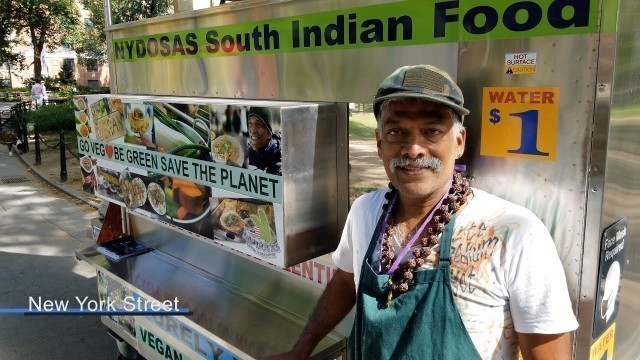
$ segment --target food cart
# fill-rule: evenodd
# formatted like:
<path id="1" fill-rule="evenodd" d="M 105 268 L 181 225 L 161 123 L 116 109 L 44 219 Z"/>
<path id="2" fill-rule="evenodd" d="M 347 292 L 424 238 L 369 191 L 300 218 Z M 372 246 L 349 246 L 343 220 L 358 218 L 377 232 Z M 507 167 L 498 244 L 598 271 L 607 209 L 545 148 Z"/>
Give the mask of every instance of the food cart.
<path id="1" fill-rule="evenodd" d="M 174 1 L 176 14 L 106 27 L 112 95 L 74 97 L 83 175 L 91 180 L 84 187 L 112 203 L 97 241 L 112 240 L 108 233 L 131 236 L 148 250 L 116 261 L 98 250 L 98 246 L 76 251 L 78 257 L 97 268 L 99 296 L 117 301 L 127 298 L 167 301 L 178 299 L 193 314 L 169 316 L 103 316 L 103 320 L 125 356 L 139 353 L 146 358 L 255 358 L 289 349 L 297 338 L 319 295 L 335 269 L 328 254 L 335 249 L 348 209 L 348 103 L 370 103 L 381 80 L 400 65 L 429 63 L 449 71 L 462 88 L 470 114 L 466 119 L 468 149 L 460 162 L 473 185 L 531 209 L 550 229 L 561 259 L 580 326 L 573 339 L 575 358 L 627 358 L 640 354 L 638 301 L 633 295 L 639 284 L 638 246 L 633 235 L 640 231 L 640 177 L 636 88 L 638 51 L 636 16 L 640 14 L 640 5 L 632 0 L 436 1 L 247 0 L 199 10 L 196 1 Z M 250 163 L 246 154 L 259 137 L 248 131 L 248 118 L 258 113 L 281 154 L 277 172 Z M 352 317 L 348 317 L 314 349 L 313 359 L 343 357 Z M 110 26 L 110 2 L 106 0 L 106 18 Z"/>

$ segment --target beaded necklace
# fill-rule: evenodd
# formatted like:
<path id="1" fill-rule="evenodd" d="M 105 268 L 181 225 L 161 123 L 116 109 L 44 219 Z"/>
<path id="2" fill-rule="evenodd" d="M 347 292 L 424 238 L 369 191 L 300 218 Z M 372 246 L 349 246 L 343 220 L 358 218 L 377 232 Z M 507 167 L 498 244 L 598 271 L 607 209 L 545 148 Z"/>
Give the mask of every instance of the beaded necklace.
<path id="1" fill-rule="evenodd" d="M 388 304 L 395 297 L 408 291 L 413 278 L 413 273 L 419 270 L 431 253 L 431 248 L 439 243 L 439 236 L 444 230 L 445 226 L 452 218 L 452 214 L 458 211 L 466 202 L 471 190 L 469 182 L 458 173 L 454 172 L 449 190 L 425 219 L 397 258 L 392 249 L 393 245 L 389 233 L 391 216 L 395 209 L 395 204 L 398 197 L 398 191 L 390 182 L 389 186 L 392 190 L 384 195 L 388 202 L 383 205 L 383 222 L 380 232 L 380 264 L 379 270 L 384 270 L 389 276 L 389 287 Z M 413 257 L 401 265 L 400 263 L 406 254 L 411 248 L 433 217 L 434 224 L 426 229 L 427 236 L 420 239 L 420 248 L 413 249 L 412 253 Z"/>

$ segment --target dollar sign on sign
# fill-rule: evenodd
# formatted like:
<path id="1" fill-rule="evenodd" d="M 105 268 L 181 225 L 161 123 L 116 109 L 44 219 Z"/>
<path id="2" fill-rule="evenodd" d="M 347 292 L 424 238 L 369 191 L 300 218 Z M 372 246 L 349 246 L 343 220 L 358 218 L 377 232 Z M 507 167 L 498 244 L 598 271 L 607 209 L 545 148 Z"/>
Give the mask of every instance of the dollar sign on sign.
<path id="1" fill-rule="evenodd" d="M 494 108 L 489 112 L 490 116 L 489 121 L 495 125 L 496 124 L 499 122 L 500 122 L 501 118 L 499 114 L 500 112 L 500 110 L 496 108 Z"/>

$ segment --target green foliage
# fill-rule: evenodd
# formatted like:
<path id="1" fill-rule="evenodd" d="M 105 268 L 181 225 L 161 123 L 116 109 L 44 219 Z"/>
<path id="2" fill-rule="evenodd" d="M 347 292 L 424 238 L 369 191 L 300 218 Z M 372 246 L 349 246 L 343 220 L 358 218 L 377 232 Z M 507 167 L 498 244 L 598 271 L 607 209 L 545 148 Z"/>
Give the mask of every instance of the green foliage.
<path id="1" fill-rule="evenodd" d="M 0 0 L 0 64 L 8 63 L 14 65 L 19 64 L 21 65 L 24 60 L 24 56 L 13 51 L 18 43 L 17 38 L 11 36 L 12 34 L 12 18 L 10 14 L 11 11 L 10 2 L 6 0 Z"/>
<path id="2" fill-rule="evenodd" d="M 40 78 L 42 74 L 42 69 L 40 57 L 45 46 L 49 48 L 55 48 L 67 42 L 67 36 L 73 33 L 79 22 L 79 12 L 74 0 L 0 0 L 0 22 L 4 18 L 5 22 L 1 24 L 9 33 L 16 32 L 18 38 L 22 35 L 26 36 L 33 45 L 33 60 L 35 77 Z"/>
<path id="3" fill-rule="evenodd" d="M 25 117 L 29 128 L 33 127 L 33 125 L 37 125 L 39 131 L 50 131 L 71 130 L 75 130 L 75 122 L 74 109 L 71 101 L 68 101 L 62 104 L 52 104 L 41 107 L 37 110 L 25 112 Z"/>
<path id="4" fill-rule="evenodd" d="M 79 94 L 110 94 L 110 88 L 108 87 L 91 87 L 83 85 L 78 85 L 76 88 L 76 93 Z"/>
<path id="5" fill-rule="evenodd" d="M 66 62 L 64 62 L 59 72 L 58 73 L 58 82 L 62 85 L 75 85 L 76 81 L 75 79 L 74 70 L 72 66 Z"/>
<path id="6" fill-rule="evenodd" d="M 69 34 L 70 46 L 75 50 L 78 55 L 78 62 L 86 66 L 91 61 L 95 61 L 99 64 L 104 64 L 107 60 L 106 40 L 104 30 L 105 23 L 104 16 L 104 4 L 103 0 L 82 0 L 82 4 L 85 9 L 89 10 L 91 23 L 77 28 L 74 32 Z M 113 24 L 117 24 L 132 21 L 155 17 L 167 14 L 172 10 L 172 0 L 112 0 L 111 3 Z"/>
<path id="7" fill-rule="evenodd" d="M 113 19 L 113 23 L 116 24 L 133 21 L 156 17 L 168 14 L 172 9 L 173 0 L 112 0 L 112 8 L 114 12 Z"/>
<path id="8" fill-rule="evenodd" d="M 16 88 L 12 88 L 0 89 L 0 93 L 7 93 L 22 92 L 26 92 L 30 91 L 30 88 L 26 87 L 14 87 Z"/>
<path id="9" fill-rule="evenodd" d="M 20 87 L 22 88 L 4 88 L 0 89 L 0 101 L 7 101 L 11 102 L 19 100 L 13 95 L 16 93 L 29 93 L 29 89 L 24 87 Z"/>
<path id="10" fill-rule="evenodd" d="M 70 98 L 74 95 L 73 91 L 74 85 L 60 85 L 56 91 L 54 93 L 55 98 L 60 99 Z"/>

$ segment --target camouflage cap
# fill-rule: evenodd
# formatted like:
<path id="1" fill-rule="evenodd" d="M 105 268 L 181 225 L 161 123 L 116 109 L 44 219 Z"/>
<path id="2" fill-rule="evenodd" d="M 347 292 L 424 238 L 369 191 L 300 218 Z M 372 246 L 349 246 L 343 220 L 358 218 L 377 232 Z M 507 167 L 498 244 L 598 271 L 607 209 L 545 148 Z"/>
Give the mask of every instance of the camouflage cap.
<path id="1" fill-rule="evenodd" d="M 464 98 L 460 89 L 448 73 L 436 67 L 429 65 L 415 65 L 401 67 L 396 70 L 382 82 L 374 99 L 374 112 L 377 118 L 379 116 L 380 106 L 384 100 L 407 97 L 420 98 L 448 106 L 458 113 L 462 119 L 465 115 L 469 114 L 469 110 L 463 107 L 464 102 Z"/>

